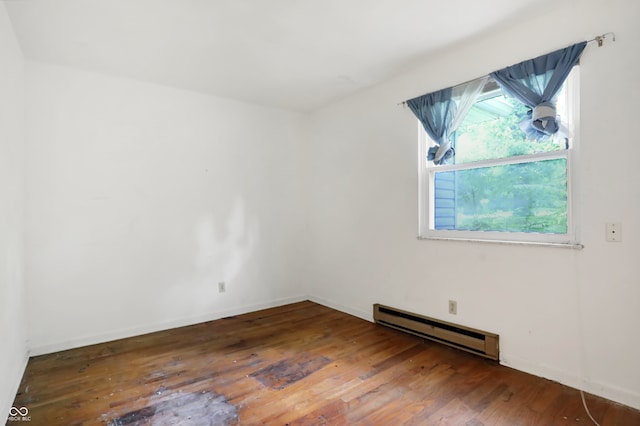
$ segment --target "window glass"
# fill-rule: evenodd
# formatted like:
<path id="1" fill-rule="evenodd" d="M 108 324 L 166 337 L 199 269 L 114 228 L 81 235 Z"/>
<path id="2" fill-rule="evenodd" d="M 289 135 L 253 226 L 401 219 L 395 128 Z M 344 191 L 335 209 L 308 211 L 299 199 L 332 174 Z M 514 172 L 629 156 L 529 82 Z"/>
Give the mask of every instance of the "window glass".
<path id="1" fill-rule="evenodd" d="M 456 154 L 453 162 L 457 164 L 482 160 L 504 158 L 541 152 L 548 152 L 566 148 L 564 134 L 542 140 L 528 139 L 520 126 L 521 121 L 527 116 L 528 107 L 513 98 L 506 98 L 498 91 L 491 94 L 492 96 L 475 103 L 454 136 L 454 146 Z M 566 118 L 566 114 L 558 114 L 562 117 Z"/>
<path id="2" fill-rule="evenodd" d="M 541 235 L 542 237 L 523 237 L 536 241 L 545 241 L 544 235 L 562 237 L 564 242 L 572 239 L 570 175 L 569 170 L 569 154 L 572 147 L 571 132 L 575 106 L 567 88 L 574 80 L 575 68 L 556 97 L 556 107 L 562 130 L 551 136 L 532 138 L 525 133 L 524 119 L 530 114 L 529 108 L 517 100 L 504 95 L 496 83 L 491 78 L 451 139 L 456 154 L 446 165 L 436 165 L 427 161 L 425 169 L 428 191 L 423 192 L 428 198 L 420 206 L 429 206 L 428 228 L 433 232 L 460 231 L 466 235 L 475 232 L 484 232 L 479 238 L 485 239 L 489 234 L 499 234 L 488 239 L 510 239 L 509 235 Z M 426 149 L 434 144 L 425 133 Z"/>
<path id="3" fill-rule="evenodd" d="M 479 231 L 521 232 L 531 232 L 563 234 L 567 233 L 567 204 L 566 159 L 548 160 L 436 173 L 435 220 L 435 229 L 449 229 Z"/>

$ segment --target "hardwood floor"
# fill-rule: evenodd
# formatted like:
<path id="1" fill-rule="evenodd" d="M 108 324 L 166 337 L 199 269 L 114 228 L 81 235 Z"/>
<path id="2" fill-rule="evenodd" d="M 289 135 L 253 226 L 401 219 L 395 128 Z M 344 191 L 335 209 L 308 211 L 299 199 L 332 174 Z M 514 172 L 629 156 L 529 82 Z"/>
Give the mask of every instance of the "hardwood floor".
<path id="1" fill-rule="evenodd" d="M 495 362 L 365 321 L 310 302 L 303 302 L 197 325 L 31 358 L 13 406 L 27 408 L 32 425 L 262 425 L 542 425 L 590 425 L 577 390 L 501 366 Z M 640 425 L 640 412 L 587 394 L 587 402 L 594 417 L 603 425 Z"/>

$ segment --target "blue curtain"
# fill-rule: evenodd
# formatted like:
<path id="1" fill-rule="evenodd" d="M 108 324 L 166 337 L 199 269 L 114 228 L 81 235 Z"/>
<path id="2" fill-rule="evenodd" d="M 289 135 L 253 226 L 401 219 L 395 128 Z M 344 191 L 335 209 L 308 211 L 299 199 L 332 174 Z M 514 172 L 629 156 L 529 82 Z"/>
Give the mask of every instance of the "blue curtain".
<path id="1" fill-rule="evenodd" d="M 522 127 L 530 138 L 542 138 L 556 133 L 560 127 L 556 114 L 555 97 L 573 67 L 578 61 L 587 43 L 581 42 L 576 44 L 539 57 L 516 64 L 494 72 L 490 74 L 506 93 L 514 97 L 530 108 L 529 116 L 523 120 Z"/>
<path id="2" fill-rule="evenodd" d="M 436 164 L 443 164 L 455 154 L 449 140 L 448 130 L 456 115 L 457 105 L 452 99 L 452 88 L 449 88 L 424 95 L 407 101 L 407 104 L 422 124 L 425 130 L 430 137 L 436 144 L 436 146 L 429 148 L 427 160 L 432 161 Z"/>

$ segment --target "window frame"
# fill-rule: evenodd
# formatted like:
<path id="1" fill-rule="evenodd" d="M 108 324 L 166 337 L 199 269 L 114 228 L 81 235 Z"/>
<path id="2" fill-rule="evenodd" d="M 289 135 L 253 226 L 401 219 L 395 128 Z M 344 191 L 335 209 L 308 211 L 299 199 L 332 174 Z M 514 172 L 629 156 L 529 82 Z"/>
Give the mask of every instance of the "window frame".
<path id="1" fill-rule="evenodd" d="M 418 226 L 418 239 L 439 240 L 459 240 L 463 241 L 525 244 L 579 248 L 583 247 L 579 242 L 579 223 L 575 207 L 579 205 L 578 194 L 579 179 L 577 175 L 579 151 L 580 67 L 576 64 L 565 82 L 568 103 L 569 143 L 567 149 L 505 158 L 455 164 L 436 165 L 426 160 L 428 149 L 434 144 L 418 121 L 418 165 L 419 169 L 418 198 L 419 221 Z M 434 219 L 435 211 L 433 199 L 435 172 L 466 170 L 490 166 L 496 166 L 566 158 L 567 194 L 567 234 L 528 233 L 524 232 L 453 230 L 434 230 Z"/>

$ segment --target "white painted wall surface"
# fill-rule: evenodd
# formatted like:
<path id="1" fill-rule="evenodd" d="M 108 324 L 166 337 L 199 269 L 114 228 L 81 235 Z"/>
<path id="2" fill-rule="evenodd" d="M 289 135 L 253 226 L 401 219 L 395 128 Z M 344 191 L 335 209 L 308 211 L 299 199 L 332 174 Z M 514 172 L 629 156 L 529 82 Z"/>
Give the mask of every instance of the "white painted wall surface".
<path id="1" fill-rule="evenodd" d="M 23 276 L 24 260 L 23 240 L 24 232 L 24 131 L 24 60 L 6 12 L 4 4 L 0 3 L 0 420 L 7 417 L 27 361 L 27 335 Z"/>
<path id="2" fill-rule="evenodd" d="M 637 338 L 640 321 L 640 276 L 638 270 L 638 249 L 640 242 L 640 186 L 638 120 L 640 49 L 640 4 L 634 0 L 590 1 L 575 1 L 551 11 L 542 10 L 523 26 L 502 28 L 431 57 L 392 80 L 313 113 L 310 124 L 312 152 L 311 257 L 310 289 L 313 299 L 369 319 L 375 302 L 499 333 L 501 340 L 501 363 L 580 388 L 640 409 L 640 342 Z M 582 226 L 583 250 L 440 241 L 417 241 L 417 123 L 411 112 L 396 103 L 483 75 L 494 70 L 609 31 L 615 31 L 618 40 L 599 48 L 591 44 L 583 55 L 581 74 L 581 124 L 578 213 Z M 606 221 L 622 221 L 623 242 L 605 243 L 604 229 Z M 448 315 L 447 300 L 458 300 L 458 316 Z M 614 143 L 614 153 L 606 151 Z"/>
<path id="3" fill-rule="evenodd" d="M 301 299 L 306 292 L 300 287 L 303 250 L 301 236 L 305 226 L 303 208 L 304 145 L 302 141 L 300 115 L 131 80 L 127 80 L 60 67 L 27 62 L 27 133 L 29 162 L 27 168 L 27 282 L 30 313 L 29 322 L 32 353 L 37 354 L 202 321 Z M 226 294 L 217 293 L 219 281 L 226 281 Z"/>
<path id="4" fill-rule="evenodd" d="M 504 27 L 429 58 L 391 81 L 306 116 L 149 84 L 38 63 L 27 63 L 26 168 L 26 297 L 22 295 L 23 165 L 23 59 L 0 4 L 0 203 L 8 203 L 0 211 L 0 375 L 0 402 L 10 404 L 26 360 L 24 313 L 28 310 L 30 350 L 36 354 L 182 325 L 302 299 L 308 294 L 321 303 L 370 319 L 372 304 L 378 302 L 500 333 L 503 364 L 540 375 L 640 408 L 640 344 L 635 338 L 640 320 L 640 280 L 636 271 L 640 194 L 636 161 L 640 154 L 636 133 L 640 28 L 640 5 L 633 0 L 577 0 L 540 13 L 521 27 Z M 583 56 L 581 74 L 580 209 L 583 251 L 436 241 L 417 241 L 417 124 L 410 111 L 395 105 L 402 100 L 477 77 L 487 72 L 607 31 L 616 31 L 617 41 L 600 49 L 590 46 Z M 604 222 L 622 222 L 623 242 L 604 242 Z M 458 316 L 447 314 L 447 299 L 458 300 Z M 603 144 L 617 142 L 616 155 L 604 154 Z M 228 292 L 219 295 L 216 283 L 225 280 Z"/>

